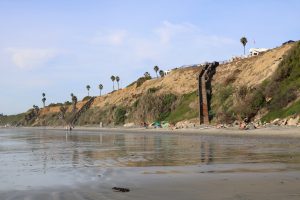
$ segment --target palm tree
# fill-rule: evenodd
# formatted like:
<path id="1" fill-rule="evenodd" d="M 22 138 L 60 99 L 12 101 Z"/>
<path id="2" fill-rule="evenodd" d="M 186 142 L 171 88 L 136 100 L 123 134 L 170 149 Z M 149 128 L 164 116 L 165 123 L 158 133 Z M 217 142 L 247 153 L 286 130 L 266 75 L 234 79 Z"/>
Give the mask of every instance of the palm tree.
<path id="1" fill-rule="evenodd" d="M 46 94 L 44 93 L 42 93 L 42 98 L 43 96 L 42 100 L 44 109 L 45 107 L 46 97 L 45 99 Z"/>
<path id="2" fill-rule="evenodd" d="M 103 88 L 103 85 L 101 84 L 100 83 L 98 87 L 100 91 L 100 95 L 101 97 L 101 92 Z"/>
<path id="3" fill-rule="evenodd" d="M 33 108 L 36 115 L 39 113 L 39 107 L 35 105 L 33 105 Z"/>
<path id="4" fill-rule="evenodd" d="M 158 66 L 154 66 L 154 69 L 156 73 L 158 79 L 158 75 L 157 72 L 159 71 L 159 67 Z"/>
<path id="5" fill-rule="evenodd" d="M 114 77 L 116 78 L 116 80 L 118 87 L 118 91 L 119 89 L 119 83 L 120 79 L 119 76 Z"/>
<path id="6" fill-rule="evenodd" d="M 44 109 L 45 107 L 46 98 L 44 97 L 42 99 Z"/>
<path id="7" fill-rule="evenodd" d="M 146 78 L 150 77 L 150 73 L 149 72 L 145 72 L 144 75 Z"/>
<path id="8" fill-rule="evenodd" d="M 114 87 L 114 82 L 116 79 L 116 77 L 112 75 L 111 78 L 111 79 L 113 83 L 113 92 L 115 90 Z"/>
<path id="9" fill-rule="evenodd" d="M 88 92 L 88 97 L 89 95 L 89 91 L 91 87 L 89 86 L 91 85 L 87 85 L 86 88 Z"/>
<path id="10" fill-rule="evenodd" d="M 76 110 L 77 98 L 72 92 L 71 94 L 73 107 L 73 112 Z"/>
<path id="11" fill-rule="evenodd" d="M 159 73 L 161 77 L 164 77 L 165 74 L 163 70 L 160 70 Z"/>
<path id="12" fill-rule="evenodd" d="M 246 37 L 242 37 L 240 40 L 240 41 L 242 44 L 244 48 L 244 56 L 245 54 L 245 47 L 247 43 L 248 42 Z"/>

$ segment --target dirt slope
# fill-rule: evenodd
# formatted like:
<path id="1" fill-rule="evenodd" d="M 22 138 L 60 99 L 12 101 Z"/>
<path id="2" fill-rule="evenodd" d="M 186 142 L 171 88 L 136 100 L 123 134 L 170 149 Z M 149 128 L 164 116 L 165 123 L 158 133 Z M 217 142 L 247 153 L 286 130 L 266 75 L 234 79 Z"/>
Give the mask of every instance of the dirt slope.
<path id="1" fill-rule="evenodd" d="M 108 104 L 112 105 L 113 104 L 117 105 L 121 104 L 127 106 L 133 104 L 136 100 L 136 98 L 140 96 L 151 88 L 159 88 L 158 94 L 167 93 L 173 93 L 177 95 L 188 93 L 196 90 L 197 86 L 197 77 L 196 75 L 199 69 L 195 68 L 185 68 L 183 69 L 179 69 L 173 70 L 170 74 L 163 78 L 155 78 L 151 80 L 148 80 L 139 87 L 135 84 L 127 88 L 122 89 L 106 95 L 102 97 L 97 97 L 94 102 L 92 107 L 102 107 Z"/>
<path id="2" fill-rule="evenodd" d="M 213 78 L 213 84 L 218 83 L 222 84 L 229 80 L 227 79 L 234 79 L 232 81 L 234 86 L 245 85 L 249 87 L 257 85 L 261 83 L 272 75 L 277 68 L 283 57 L 294 44 L 287 44 L 270 50 L 260 55 L 242 59 L 238 60 L 225 64 L 219 66 L 215 75 Z"/>

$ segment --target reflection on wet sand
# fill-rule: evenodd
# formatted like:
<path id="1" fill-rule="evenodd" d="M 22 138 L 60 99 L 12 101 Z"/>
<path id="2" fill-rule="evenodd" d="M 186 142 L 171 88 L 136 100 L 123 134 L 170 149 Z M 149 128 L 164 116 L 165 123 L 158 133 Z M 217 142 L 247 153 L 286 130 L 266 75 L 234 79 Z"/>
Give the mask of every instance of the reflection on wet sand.
<path id="1" fill-rule="evenodd" d="M 28 161 L 43 161 L 43 167 L 46 172 L 47 167 L 55 167 L 61 165 L 69 165 L 73 167 L 90 166 L 92 165 L 101 166 L 144 167 L 149 166 L 178 166 L 206 164 L 229 163 L 260 163 L 265 162 L 269 163 L 280 162 L 291 163 L 300 161 L 299 144 L 291 139 L 284 143 L 274 139 L 250 139 L 201 136 L 188 136 L 156 134 L 126 134 L 104 133 L 57 132 L 45 131 L 26 131 L 21 134 L 17 133 L 0 134 L 2 139 L 0 152 L 6 153 L 10 152 L 18 156 L 17 152 L 27 153 Z M 15 141 L 16 145 L 7 145 Z"/>
<path id="2" fill-rule="evenodd" d="M 100 134 L 84 135 L 66 132 L 63 140 L 62 135 L 45 135 L 39 138 L 40 140 L 36 138 L 33 143 L 31 139 L 26 139 L 31 145 L 44 144 L 53 144 L 60 147 L 56 148 L 48 146 L 48 150 L 44 153 L 51 153 L 53 157 L 53 160 L 60 160 L 55 157 L 64 154 L 68 154 L 68 150 L 72 156 L 72 164 L 74 168 L 79 165 L 116 166 L 129 166 L 133 167 L 154 166 L 173 166 L 192 165 L 201 163 L 208 164 L 213 162 L 214 155 L 214 151 L 218 151 L 218 146 L 207 141 L 201 141 L 197 140 L 193 141 L 183 137 L 177 136 L 148 135 L 130 134 Z M 58 152 L 62 144 L 66 147 L 62 152 Z M 45 160 L 51 163 L 51 160 Z"/>
<path id="3" fill-rule="evenodd" d="M 39 187 L 53 188 L 62 186 L 67 187 L 87 187 L 86 190 L 90 190 L 91 184 L 100 187 L 106 188 L 104 192 L 109 192 L 110 186 L 114 186 L 118 183 L 130 183 L 136 186 L 137 182 L 130 182 L 130 179 L 137 180 L 144 184 L 143 179 L 149 181 L 158 179 L 163 182 L 162 175 L 170 175 L 179 182 L 186 179 L 176 179 L 180 176 L 190 176 L 189 180 L 200 175 L 210 179 L 214 174 L 221 178 L 224 174 L 247 173 L 287 173 L 300 171 L 300 144 L 297 139 L 252 137 L 245 138 L 241 137 L 217 136 L 204 135 L 200 136 L 187 136 L 172 134 L 133 133 L 93 132 L 75 132 L 15 129 L 2 129 L 0 133 L 0 191 L 9 198 L 14 199 L 9 191 L 18 190 L 29 191 L 33 190 L 38 191 Z M 76 199 L 71 193 L 68 197 L 49 197 L 49 199 Z M 95 195 L 99 198 L 103 193 L 99 190 Z M 77 196 L 82 196 L 85 191 L 81 191 Z M 197 185 L 192 182 L 191 190 Z M 66 195 L 59 192 L 58 195 Z M 83 196 L 77 199 L 85 199 Z M 93 190 L 88 193 L 93 194 Z M 37 191 L 37 196 L 41 195 Z"/>

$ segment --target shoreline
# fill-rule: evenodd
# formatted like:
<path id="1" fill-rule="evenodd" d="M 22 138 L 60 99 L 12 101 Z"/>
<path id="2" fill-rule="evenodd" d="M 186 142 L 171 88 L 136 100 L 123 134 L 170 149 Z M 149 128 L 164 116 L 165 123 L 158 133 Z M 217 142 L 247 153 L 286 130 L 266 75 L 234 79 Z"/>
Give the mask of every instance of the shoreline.
<path id="1" fill-rule="evenodd" d="M 250 136 L 283 137 L 295 137 L 300 138 L 300 127 L 289 126 L 285 127 L 281 127 L 277 126 L 248 130 L 241 130 L 237 128 L 223 128 L 219 129 L 211 126 L 203 127 L 188 128 L 178 129 L 154 128 L 134 127 L 130 128 L 122 127 L 108 127 L 86 126 L 76 126 L 71 132 L 85 131 L 96 132 L 108 132 L 143 133 L 148 133 L 155 134 L 155 133 L 166 134 L 192 135 L 200 135 L 229 136 Z M 68 131 L 64 127 L 60 126 L 54 127 L 47 126 L 43 127 L 0 127 L 2 129 L 23 129 L 44 130 L 53 130 Z"/>

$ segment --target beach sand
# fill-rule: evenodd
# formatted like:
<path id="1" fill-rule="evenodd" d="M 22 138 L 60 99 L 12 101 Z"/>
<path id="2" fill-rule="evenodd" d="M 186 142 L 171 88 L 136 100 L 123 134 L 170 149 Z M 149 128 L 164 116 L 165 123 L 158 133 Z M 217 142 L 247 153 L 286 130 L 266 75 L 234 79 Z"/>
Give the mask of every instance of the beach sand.
<path id="1" fill-rule="evenodd" d="M 210 199 L 239 200 L 262 199 L 267 200 L 292 199 L 300 199 L 300 138 L 298 137 L 299 129 L 295 128 L 277 129 L 265 129 L 248 131 L 209 129 L 167 131 L 161 130 L 123 129 L 111 129 L 85 128 L 76 128 L 71 132 L 54 129 L 35 129 L 24 128 L 20 129 L 0 129 L 0 199 L 7 200 L 15 199 L 37 200 L 44 199 L 58 200 L 131 199 Z M 112 187 L 129 188 L 129 192 L 115 192 Z"/>

